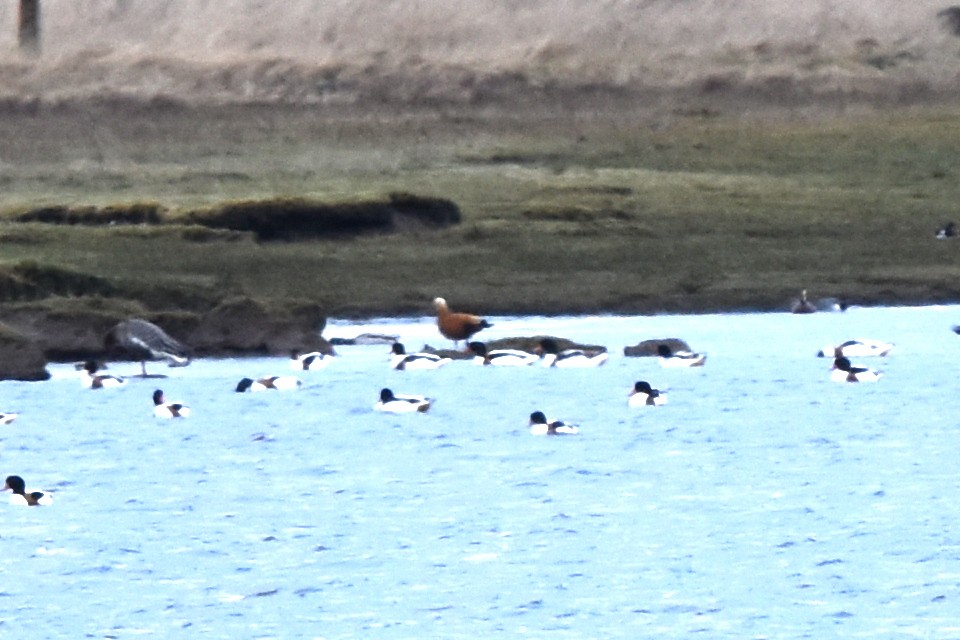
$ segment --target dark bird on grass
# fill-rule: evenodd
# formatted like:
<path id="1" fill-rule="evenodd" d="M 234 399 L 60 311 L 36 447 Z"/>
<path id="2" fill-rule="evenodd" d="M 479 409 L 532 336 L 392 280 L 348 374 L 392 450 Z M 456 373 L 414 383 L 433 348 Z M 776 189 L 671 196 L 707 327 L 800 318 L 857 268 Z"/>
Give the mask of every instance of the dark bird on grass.
<path id="1" fill-rule="evenodd" d="M 106 334 L 105 345 L 108 351 L 120 351 L 141 362 L 142 377 L 164 377 L 159 375 L 151 376 L 147 374 L 145 364 L 147 360 L 157 361 L 166 360 L 171 367 L 187 366 L 190 362 L 189 351 L 186 346 L 170 336 L 156 325 L 144 320 L 135 318 L 120 322 Z"/>
<path id="2" fill-rule="evenodd" d="M 791 308 L 791 312 L 795 314 L 807 314 L 816 312 L 816 306 L 807 299 L 807 291 L 803 289 L 800 299 L 794 301 Z"/>
<path id="3" fill-rule="evenodd" d="M 937 230 L 936 235 L 936 239 L 947 239 L 952 238 L 956 236 L 956 227 L 954 222 L 947 222 L 944 226 Z"/>
<path id="4" fill-rule="evenodd" d="M 439 297 L 434 299 L 434 305 L 437 315 L 437 322 L 440 333 L 445 337 L 454 341 L 455 345 L 458 341 L 467 340 L 482 329 L 492 327 L 485 319 L 472 314 L 450 311 L 444 298 Z"/>

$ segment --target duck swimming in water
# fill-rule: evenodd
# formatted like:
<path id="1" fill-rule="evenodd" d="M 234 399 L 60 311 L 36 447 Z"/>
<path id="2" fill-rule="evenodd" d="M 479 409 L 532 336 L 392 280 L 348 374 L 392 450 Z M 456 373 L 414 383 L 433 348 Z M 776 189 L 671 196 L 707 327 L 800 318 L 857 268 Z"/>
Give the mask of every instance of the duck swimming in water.
<path id="1" fill-rule="evenodd" d="M 662 343 L 657 346 L 658 357 L 658 361 L 661 367 L 668 368 L 699 367 L 705 365 L 706 354 L 687 351 L 672 351 L 668 345 Z"/>
<path id="2" fill-rule="evenodd" d="M 629 395 L 628 404 L 631 407 L 654 406 L 661 406 L 667 403 L 667 397 L 659 390 L 653 389 L 648 381 L 637 381 L 631 390 Z"/>
<path id="3" fill-rule="evenodd" d="M 560 420 L 549 420 L 542 411 L 536 411 L 530 414 L 529 424 L 532 435 L 574 435 L 579 434 L 579 429 L 576 425 L 568 424 Z"/>
<path id="4" fill-rule="evenodd" d="M 256 379 L 244 378 L 239 381 L 235 390 L 237 392 L 257 392 L 271 390 L 296 390 L 302 385 L 302 381 L 298 378 L 294 376 L 269 376 Z"/>
<path id="5" fill-rule="evenodd" d="M 424 352 L 407 353 L 403 344 L 399 342 L 395 342 L 391 348 L 391 353 L 390 368 L 397 370 L 429 370 L 436 369 L 450 362 L 450 358 L 442 357 L 436 354 Z"/>
<path id="6" fill-rule="evenodd" d="M 423 413 L 429 410 L 432 404 L 433 400 L 419 395 L 395 394 L 390 388 L 383 388 L 380 393 L 380 399 L 374 404 L 374 410 L 382 412 L 393 413 L 407 413 L 418 412 Z"/>
<path id="7" fill-rule="evenodd" d="M 163 390 L 158 389 L 153 392 L 154 412 L 155 417 L 171 419 L 176 418 L 185 418 L 189 416 L 191 412 L 190 408 L 182 403 L 178 402 L 166 402 Z"/>
<path id="8" fill-rule="evenodd" d="M 488 350 L 485 344 L 481 342 L 473 341 L 468 344 L 468 350 L 476 355 L 473 360 L 475 364 L 495 366 L 528 366 L 540 359 L 537 355 L 524 351 L 516 349 L 500 349 Z"/>
<path id="9" fill-rule="evenodd" d="M 334 356 L 315 351 L 307 353 L 301 353 L 297 350 L 292 350 L 290 358 L 290 369 L 298 371 L 314 371 L 324 369 L 333 361 Z"/>
<path id="10" fill-rule="evenodd" d="M 835 359 L 831 375 L 831 380 L 838 382 L 876 382 L 881 377 L 881 373 L 862 366 L 852 364 L 848 358 L 842 356 Z"/>
<path id="11" fill-rule="evenodd" d="M 548 337 L 540 340 L 538 350 L 542 355 L 544 367 L 567 368 L 588 368 L 600 366 L 606 363 L 609 357 L 608 353 L 602 350 L 590 351 L 583 349 L 569 349 L 561 350 L 556 340 Z"/>
<path id="12" fill-rule="evenodd" d="M 5 484 L 2 490 L 12 492 L 10 500 L 11 504 L 30 506 L 46 506 L 52 504 L 52 498 L 49 493 L 36 490 L 26 491 L 24 479 L 17 475 L 11 475 L 6 478 Z"/>
<path id="13" fill-rule="evenodd" d="M 125 379 L 119 376 L 100 372 L 100 365 L 96 362 L 91 360 L 84 363 L 82 367 L 82 375 L 81 382 L 85 388 L 94 389 L 113 388 L 121 386 L 125 384 Z"/>

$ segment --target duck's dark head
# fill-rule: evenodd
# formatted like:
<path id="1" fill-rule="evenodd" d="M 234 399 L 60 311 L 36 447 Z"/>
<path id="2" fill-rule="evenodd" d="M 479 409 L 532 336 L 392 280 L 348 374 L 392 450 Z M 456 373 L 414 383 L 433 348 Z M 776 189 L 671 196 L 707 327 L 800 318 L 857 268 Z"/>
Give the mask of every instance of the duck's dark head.
<path id="1" fill-rule="evenodd" d="M 673 356 L 671 348 L 667 344 L 661 343 L 657 347 L 657 352 L 660 357 L 668 358 Z"/>
<path id="2" fill-rule="evenodd" d="M 242 378 L 239 382 L 235 390 L 237 392 L 244 392 L 248 390 L 252 385 L 254 381 L 249 378 Z"/>
<path id="3" fill-rule="evenodd" d="M 487 350 L 485 344 L 478 341 L 468 342 L 468 349 L 473 353 L 478 356 L 484 356 L 487 354 Z"/>
<path id="4" fill-rule="evenodd" d="M 20 476 L 12 475 L 6 478 L 5 484 L 3 489 L 4 491 L 9 490 L 16 494 L 24 495 L 25 491 L 25 482 Z"/>
<path id="5" fill-rule="evenodd" d="M 547 420 L 545 414 L 540 411 L 536 411 L 530 414 L 530 424 L 546 424 Z"/>
<path id="6" fill-rule="evenodd" d="M 394 393 L 388 388 L 383 388 L 380 393 L 380 398 L 381 402 L 389 402 L 395 399 Z"/>
<path id="7" fill-rule="evenodd" d="M 637 381 L 634 386 L 634 391 L 637 393 L 644 393 L 652 396 L 653 391 L 654 391 L 650 385 L 647 381 Z"/>
<path id="8" fill-rule="evenodd" d="M 154 404 L 158 406 L 164 403 L 164 394 L 162 390 L 158 389 L 153 392 L 153 400 Z"/>
<path id="9" fill-rule="evenodd" d="M 394 342 L 391 348 L 393 355 L 405 355 L 405 348 L 403 344 L 399 342 Z"/>

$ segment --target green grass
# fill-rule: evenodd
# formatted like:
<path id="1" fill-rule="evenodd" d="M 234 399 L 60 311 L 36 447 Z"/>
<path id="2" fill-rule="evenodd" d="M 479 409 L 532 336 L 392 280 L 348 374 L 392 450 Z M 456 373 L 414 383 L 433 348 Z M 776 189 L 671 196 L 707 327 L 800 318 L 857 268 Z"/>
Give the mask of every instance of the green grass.
<path id="1" fill-rule="evenodd" d="M 206 302 L 237 294 L 277 303 L 293 300 L 321 303 L 333 316 L 430 312 L 431 298 L 443 294 L 453 305 L 485 312 L 687 311 L 737 309 L 784 309 L 802 287 L 815 296 L 845 296 L 858 303 L 913 303 L 960 300 L 960 241 L 934 241 L 933 230 L 956 215 L 960 194 L 960 112 L 903 112 L 820 122 L 785 122 L 675 118 L 663 125 L 636 115 L 550 116 L 530 119 L 445 117 L 323 118 L 313 111 L 276 109 L 173 112 L 98 119 L 87 114 L 87 128 L 76 131 L 70 113 L 54 112 L 27 124 L 6 113 L 0 120 L 0 133 L 18 126 L 24 131 L 0 165 L 5 214 L 43 205 L 106 206 L 121 203 L 160 203 L 175 222 L 191 210 L 229 201 L 268 198 L 304 198 L 334 201 L 381 198 L 394 191 L 451 199 L 461 208 L 463 223 L 445 229 L 305 242 L 256 243 L 250 234 L 198 230 L 190 225 L 92 227 L 10 223 L 0 224 L 0 266 L 29 261 L 107 280 L 123 295 L 157 307 L 184 305 L 178 289 Z"/>

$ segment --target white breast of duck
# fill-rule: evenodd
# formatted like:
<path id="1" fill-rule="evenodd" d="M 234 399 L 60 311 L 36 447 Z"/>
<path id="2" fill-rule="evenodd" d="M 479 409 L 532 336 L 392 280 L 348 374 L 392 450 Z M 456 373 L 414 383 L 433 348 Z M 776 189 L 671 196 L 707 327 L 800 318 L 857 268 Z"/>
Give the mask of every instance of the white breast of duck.
<path id="1" fill-rule="evenodd" d="M 432 404 L 432 400 L 423 396 L 406 394 L 396 394 L 387 388 L 381 389 L 380 398 L 373 408 L 377 411 L 392 413 L 403 413 L 426 412 Z"/>
<path id="2" fill-rule="evenodd" d="M 879 372 L 860 365 L 854 365 L 845 357 L 842 356 L 835 359 L 833 367 L 831 371 L 831 380 L 835 382 L 876 382 L 883 375 Z"/>
<path id="3" fill-rule="evenodd" d="M 540 358 L 536 355 L 522 350 L 514 349 L 500 349 L 488 350 L 485 344 L 480 342 L 472 342 L 468 344 L 468 349 L 475 354 L 473 362 L 478 365 L 503 366 L 529 366 Z"/>
<path id="4" fill-rule="evenodd" d="M 629 393 L 628 404 L 631 407 L 660 406 L 667 404 L 667 397 L 659 390 L 652 388 L 648 382 L 644 381 L 637 381 Z"/>
<path id="5" fill-rule="evenodd" d="M 843 356 L 848 358 L 861 357 L 883 357 L 889 354 L 894 346 L 894 344 L 878 340 L 858 339 L 847 341 L 835 346 L 828 346 L 818 352 L 818 357 L 838 357 Z"/>
<path id="6" fill-rule="evenodd" d="M 189 407 L 180 402 L 170 402 L 166 401 L 163 391 L 158 389 L 153 393 L 154 413 L 156 417 L 168 419 L 189 417 L 191 411 Z"/>
<path id="7" fill-rule="evenodd" d="M 21 506 L 47 506 L 53 503 L 51 493 L 33 489 L 26 489 L 24 481 L 20 476 L 13 475 L 7 477 L 2 491 L 12 491 L 9 501 L 10 504 Z"/>
<path id="8" fill-rule="evenodd" d="M 314 371 L 326 368 L 333 361 L 333 356 L 319 352 L 311 352 L 302 354 L 297 351 L 292 351 L 290 361 L 290 369 L 300 371 Z"/>

